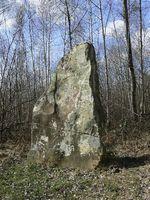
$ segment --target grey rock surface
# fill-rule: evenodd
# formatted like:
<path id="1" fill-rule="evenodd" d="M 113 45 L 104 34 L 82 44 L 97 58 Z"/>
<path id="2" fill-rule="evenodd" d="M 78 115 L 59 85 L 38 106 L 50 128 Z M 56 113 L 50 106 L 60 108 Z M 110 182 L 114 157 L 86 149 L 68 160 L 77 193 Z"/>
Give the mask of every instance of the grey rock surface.
<path id="1" fill-rule="evenodd" d="M 62 58 L 57 67 L 56 72 L 51 79 L 51 83 L 48 89 L 40 98 L 35 105 L 33 111 L 32 133 L 31 150 L 29 154 L 30 159 L 34 160 L 37 162 L 45 162 L 49 165 L 56 165 L 64 167 L 91 169 L 95 168 L 101 160 L 103 150 L 101 145 L 100 134 L 105 121 L 105 114 L 100 100 L 99 81 L 94 47 L 89 42 L 75 46 L 67 55 Z"/>

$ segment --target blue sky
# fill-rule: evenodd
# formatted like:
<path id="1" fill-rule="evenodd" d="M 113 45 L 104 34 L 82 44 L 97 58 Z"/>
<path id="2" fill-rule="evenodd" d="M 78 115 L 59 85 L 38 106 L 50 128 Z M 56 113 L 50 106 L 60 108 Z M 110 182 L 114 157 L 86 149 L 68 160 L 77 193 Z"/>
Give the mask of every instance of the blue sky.
<path id="1" fill-rule="evenodd" d="M 24 3 L 26 1 L 28 1 L 30 4 L 35 13 L 34 18 L 40 18 L 39 9 L 41 5 L 40 0 L 3 0 L 7 5 L 7 2 L 11 4 L 11 11 L 4 14 L 0 15 L 0 33 L 5 35 L 13 32 L 14 27 L 15 23 L 16 7 L 18 7 Z M 122 9 L 122 0 L 113 0 L 112 9 L 112 10 L 109 21 L 107 25 L 106 31 L 106 35 L 108 39 L 108 44 L 109 46 L 109 41 L 113 38 L 114 30 L 114 24 L 116 28 L 118 33 L 119 34 L 123 36 L 125 31 L 125 28 L 123 20 L 121 15 Z M 146 29 L 143 31 L 146 36 L 144 39 L 144 43 L 149 49 L 150 47 L 150 11 L 150 0 L 143 0 L 143 10 L 144 22 Z M 53 34 L 52 54 L 53 60 L 54 65 L 61 56 L 62 58 L 63 52 L 62 40 L 61 35 L 59 30 L 55 27 L 57 29 Z M 95 15 L 94 18 L 94 24 L 95 22 L 94 28 L 95 36 L 95 44 L 98 37 L 99 38 L 99 42 L 102 42 L 101 29 L 99 21 L 99 12 L 95 6 L 93 4 L 92 8 Z M 108 8 L 107 1 L 103 0 L 103 5 L 106 9 L 105 8 L 104 19 L 106 20 L 108 12 Z M 134 38 L 133 47 L 137 48 L 136 47 L 136 37 L 138 37 L 138 32 L 137 29 L 134 33 L 134 35 L 133 40 Z M 38 22 L 35 26 L 35 34 L 38 34 Z M 94 4 L 98 2 L 98 0 L 93 0 Z M 86 0 L 82 0 L 83 2 Z"/>

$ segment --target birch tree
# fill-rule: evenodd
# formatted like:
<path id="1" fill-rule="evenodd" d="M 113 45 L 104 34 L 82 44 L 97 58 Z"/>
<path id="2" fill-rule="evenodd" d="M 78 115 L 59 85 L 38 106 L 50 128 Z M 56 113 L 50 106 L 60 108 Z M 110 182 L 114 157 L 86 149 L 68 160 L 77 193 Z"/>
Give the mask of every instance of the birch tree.
<path id="1" fill-rule="evenodd" d="M 129 17 L 128 8 L 128 0 L 123 0 L 123 10 L 124 10 L 123 14 L 125 22 L 126 28 L 126 39 L 127 45 L 128 61 L 128 67 L 130 71 L 131 75 L 132 89 L 132 106 L 134 118 L 137 119 L 137 109 L 136 92 L 136 87 L 137 89 L 136 80 L 135 71 L 133 63 L 132 50 L 131 40 L 130 33 Z"/>

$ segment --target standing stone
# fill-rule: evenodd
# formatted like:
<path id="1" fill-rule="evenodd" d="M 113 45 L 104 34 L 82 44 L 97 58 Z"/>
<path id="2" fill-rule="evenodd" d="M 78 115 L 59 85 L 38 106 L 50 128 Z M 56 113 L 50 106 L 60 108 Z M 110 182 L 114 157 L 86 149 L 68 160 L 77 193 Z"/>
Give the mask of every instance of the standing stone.
<path id="1" fill-rule="evenodd" d="M 69 167 L 87 169 L 92 169 L 96 167 L 101 160 L 102 154 L 102 147 L 100 139 L 100 132 L 104 124 L 105 115 L 100 101 L 99 82 L 98 73 L 94 48 L 91 44 L 85 43 L 74 47 L 71 52 L 62 58 L 57 67 L 56 73 L 52 77 L 51 83 L 48 89 L 37 102 L 34 107 L 33 112 L 32 135 L 30 157 L 38 162 L 45 162 L 52 166 L 56 165 L 64 167 Z"/>

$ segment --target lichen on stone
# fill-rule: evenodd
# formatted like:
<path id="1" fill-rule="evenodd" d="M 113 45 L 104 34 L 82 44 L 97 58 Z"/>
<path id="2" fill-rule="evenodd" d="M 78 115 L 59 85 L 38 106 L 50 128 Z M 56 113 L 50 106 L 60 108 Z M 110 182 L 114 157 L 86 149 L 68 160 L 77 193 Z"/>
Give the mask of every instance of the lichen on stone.
<path id="1" fill-rule="evenodd" d="M 102 148 L 100 136 L 100 131 L 105 122 L 105 114 L 100 100 L 99 81 L 98 72 L 94 48 L 92 44 L 86 43 L 75 46 L 67 55 L 62 58 L 58 65 L 54 76 L 48 89 L 37 102 L 33 110 L 32 135 L 32 146 L 36 145 L 38 148 L 38 143 L 42 141 L 47 141 L 47 144 L 44 150 L 46 156 L 45 157 L 50 164 L 52 164 L 52 160 L 55 160 L 55 164 L 65 167 L 76 167 L 88 169 L 89 168 L 95 168 L 100 162 L 102 154 Z M 40 149 L 36 148 L 35 156 L 35 160 L 40 160 Z M 60 153 L 60 156 L 57 155 Z M 42 158 L 41 162 L 43 162 Z"/>

